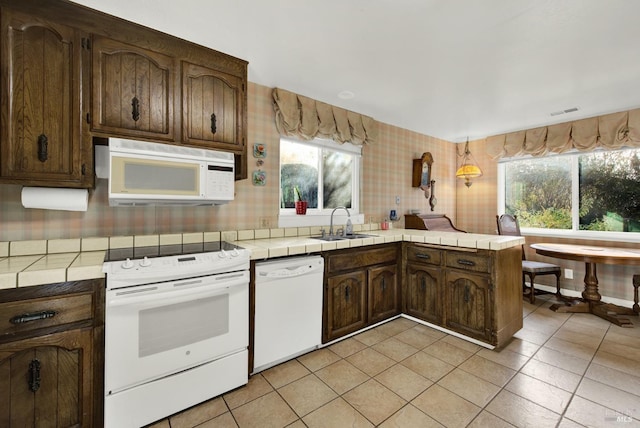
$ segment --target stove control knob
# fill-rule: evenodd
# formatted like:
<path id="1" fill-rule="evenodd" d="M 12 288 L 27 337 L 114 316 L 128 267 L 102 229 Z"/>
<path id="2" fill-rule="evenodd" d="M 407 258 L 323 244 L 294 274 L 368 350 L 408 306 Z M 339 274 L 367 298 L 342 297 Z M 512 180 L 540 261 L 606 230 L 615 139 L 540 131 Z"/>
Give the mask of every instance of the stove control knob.
<path id="1" fill-rule="evenodd" d="M 142 267 L 148 267 L 152 265 L 152 263 L 148 258 L 146 255 L 141 262 L 138 264 Z"/>
<path id="2" fill-rule="evenodd" d="M 125 269 L 130 269 L 134 267 L 134 263 L 128 258 L 126 258 L 126 259 L 121 265 L 122 268 Z"/>
<path id="3" fill-rule="evenodd" d="M 228 253 L 225 250 L 221 249 L 218 256 L 220 258 L 226 258 L 228 257 Z"/>
<path id="4" fill-rule="evenodd" d="M 233 257 L 236 257 L 240 255 L 239 251 L 238 250 L 234 248 L 231 253 L 232 258 Z"/>

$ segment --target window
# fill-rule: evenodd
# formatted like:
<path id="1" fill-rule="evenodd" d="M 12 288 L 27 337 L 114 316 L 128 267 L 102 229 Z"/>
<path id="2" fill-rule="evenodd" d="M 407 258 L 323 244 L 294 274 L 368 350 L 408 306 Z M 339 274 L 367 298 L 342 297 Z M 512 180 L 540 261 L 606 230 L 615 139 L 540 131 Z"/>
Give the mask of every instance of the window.
<path id="1" fill-rule="evenodd" d="M 536 158 L 526 158 L 501 162 L 499 168 L 500 208 L 506 213 L 517 215 L 522 228 L 530 228 L 572 231 L 624 233 L 640 232 L 640 149 L 624 149 L 615 151 L 596 151 L 588 153 L 574 153 Z"/>
<path id="2" fill-rule="evenodd" d="M 302 198 L 308 202 L 308 215 L 324 215 L 339 206 L 344 206 L 353 214 L 357 214 L 359 210 L 358 198 L 359 194 L 360 157 L 361 147 L 347 143 L 339 144 L 332 141 L 315 139 L 309 142 L 304 142 L 281 137 L 280 146 L 280 215 L 295 214 L 296 188 L 300 191 Z"/>

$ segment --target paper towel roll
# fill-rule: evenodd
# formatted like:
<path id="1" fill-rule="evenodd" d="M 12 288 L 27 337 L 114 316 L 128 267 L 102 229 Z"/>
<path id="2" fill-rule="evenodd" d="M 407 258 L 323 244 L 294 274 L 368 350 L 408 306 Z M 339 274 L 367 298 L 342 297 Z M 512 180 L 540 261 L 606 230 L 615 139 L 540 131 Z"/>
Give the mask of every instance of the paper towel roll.
<path id="1" fill-rule="evenodd" d="M 22 203 L 25 208 L 48 209 L 55 210 L 78 211 L 87 211 L 88 205 L 88 189 L 54 188 L 32 187 L 23 187 L 21 197 Z"/>

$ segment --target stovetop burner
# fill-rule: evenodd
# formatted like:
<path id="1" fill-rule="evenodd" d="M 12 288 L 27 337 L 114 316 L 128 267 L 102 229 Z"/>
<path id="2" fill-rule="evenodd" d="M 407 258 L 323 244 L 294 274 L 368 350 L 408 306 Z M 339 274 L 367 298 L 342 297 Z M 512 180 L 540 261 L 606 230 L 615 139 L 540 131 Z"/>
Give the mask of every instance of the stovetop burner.
<path id="1" fill-rule="evenodd" d="M 138 247 L 120 248 L 107 250 L 104 261 L 106 262 L 123 261 L 127 259 L 141 259 L 145 257 L 150 258 L 164 257 L 193 254 L 226 251 L 231 251 L 235 249 L 241 249 L 242 247 L 223 241 L 218 241 L 214 242 L 208 242 L 184 244 L 165 245 Z"/>

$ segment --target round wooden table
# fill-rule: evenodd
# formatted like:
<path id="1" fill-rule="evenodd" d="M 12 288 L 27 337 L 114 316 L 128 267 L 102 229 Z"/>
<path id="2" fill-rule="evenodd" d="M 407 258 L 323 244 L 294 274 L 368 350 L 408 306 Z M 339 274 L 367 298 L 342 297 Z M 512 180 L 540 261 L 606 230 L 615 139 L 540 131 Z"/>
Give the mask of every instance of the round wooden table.
<path id="1" fill-rule="evenodd" d="M 619 316 L 638 315 L 638 298 L 637 289 L 635 289 L 635 303 L 633 309 L 626 308 L 601 302 L 601 296 L 598 290 L 597 263 L 628 265 L 640 265 L 640 250 L 624 248 L 569 244 L 541 243 L 531 245 L 531 248 L 535 249 L 537 254 L 552 257 L 585 262 L 584 289 L 582 293 L 582 298 L 574 301 L 551 305 L 551 309 L 558 312 L 585 312 L 592 313 L 611 322 L 624 327 L 634 327 L 628 318 Z"/>

